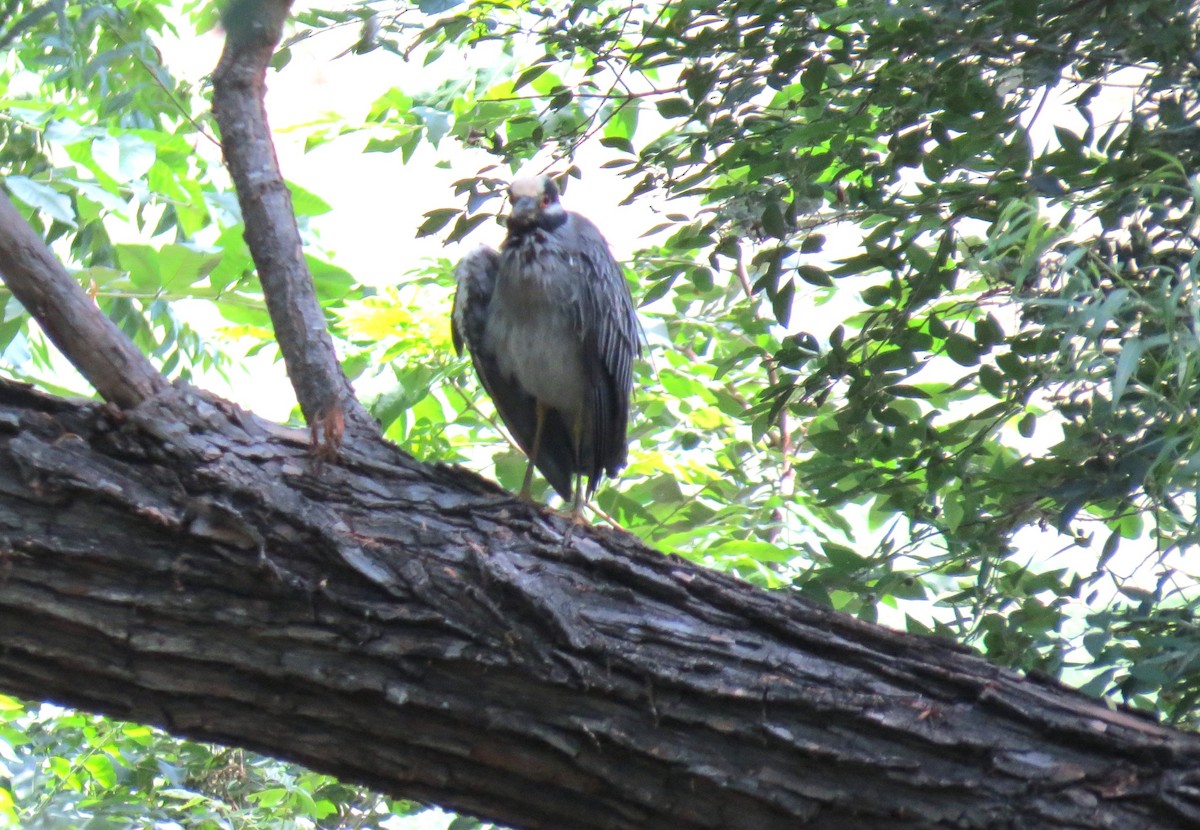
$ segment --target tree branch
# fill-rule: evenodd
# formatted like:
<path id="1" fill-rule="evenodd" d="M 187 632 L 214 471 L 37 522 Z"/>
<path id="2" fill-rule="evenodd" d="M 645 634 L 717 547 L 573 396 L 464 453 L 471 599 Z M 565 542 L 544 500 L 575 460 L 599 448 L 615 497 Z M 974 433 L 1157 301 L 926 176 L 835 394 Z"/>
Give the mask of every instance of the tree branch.
<path id="1" fill-rule="evenodd" d="M 18 300 L 41 326 L 51 340 L 105 400 L 125 408 L 131 408 L 168 387 L 166 380 L 151 363 L 96 305 L 83 289 L 66 271 L 1 190 L 0 193 L 0 277 Z"/>
<path id="2" fill-rule="evenodd" d="M 399 796 L 433 802 L 519 827 L 591 830 L 758 828 L 868 830 L 1128 828 L 1184 830 L 1200 824 L 1200 740 L 1048 682 L 1022 678 L 942 641 L 899 634 L 655 553 L 625 534 L 580 528 L 564 546 L 565 519 L 521 504 L 461 470 L 417 464 L 381 442 L 352 442 L 337 463 L 312 467 L 303 436 L 186 393 L 159 396 L 115 421 L 113 410 L 69 403 L 0 383 L 0 690 L 163 726 L 178 734 L 260 749 Z"/>
<path id="3" fill-rule="evenodd" d="M 291 0 L 237 0 L 225 12 L 226 45 L 213 76 L 213 111 L 220 128 L 223 154 L 235 184 L 245 226 L 245 237 L 256 266 L 268 309 L 289 376 L 305 419 L 311 424 L 339 425 L 342 416 L 353 430 L 378 437 L 379 427 L 357 400 L 339 362 L 304 256 L 289 192 L 278 165 L 264 108 L 266 68 L 279 40 Z"/>

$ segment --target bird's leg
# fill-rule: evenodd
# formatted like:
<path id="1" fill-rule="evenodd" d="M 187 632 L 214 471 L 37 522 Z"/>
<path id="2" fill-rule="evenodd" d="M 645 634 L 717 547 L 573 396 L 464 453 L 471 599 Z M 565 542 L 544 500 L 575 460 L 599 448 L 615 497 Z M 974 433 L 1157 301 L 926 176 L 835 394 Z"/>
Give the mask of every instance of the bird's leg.
<path id="1" fill-rule="evenodd" d="M 582 511 L 584 502 L 583 495 L 583 472 L 574 472 L 574 493 L 572 509 L 570 513 L 570 520 L 561 541 L 561 548 L 569 547 L 575 529 L 580 526 L 586 524 Z M 573 432 L 575 451 L 575 464 L 577 468 L 582 466 L 582 441 L 584 421 L 582 411 L 576 416 Z"/>
<path id="2" fill-rule="evenodd" d="M 576 525 L 584 523 L 582 512 L 583 506 L 583 475 L 580 471 L 575 474 L 575 487 L 573 505 L 571 513 L 572 521 Z M 583 466 L 581 457 L 583 445 L 584 419 L 582 408 L 576 415 L 574 427 L 574 440 L 576 465 L 577 469 Z"/>
<path id="3" fill-rule="evenodd" d="M 575 480 L 575 490 L 571 514 L 572 520 L 575 524 L 579 524 L 583 523 L 582 509 L 583 507 L 583 476 L 581 473 L 576 475 Z"/>
<path id="4" fill-rule="evenodd" d="M 519 498 L 524 501 L 532 503 L 531 488 L 533 474 L 540 447 L 546 411 L 544 404 L 539 400 L 535 402 L 535 433 L 527 468 Z"/>

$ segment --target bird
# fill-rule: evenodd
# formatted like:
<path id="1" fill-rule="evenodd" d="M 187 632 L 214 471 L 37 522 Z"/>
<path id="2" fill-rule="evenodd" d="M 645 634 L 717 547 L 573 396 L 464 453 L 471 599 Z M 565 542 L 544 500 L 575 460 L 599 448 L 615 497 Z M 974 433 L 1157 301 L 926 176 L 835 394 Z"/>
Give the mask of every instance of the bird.
<path id="1" fill-rule="evenodd" d="M 641 355 L 640 329 L 630 288 L 600 229 L 581 214 L 564 210 L 555 180 L 549 175 L 520 175 L 510 183 L 506 236 L 498 251 L 484 245 L 468 253 L 455 267 L 456 290 L 451 317 L 452 341 L 459 356 L 466 347 L 480 381 L 512 437 L 529 460 L 519 498 L 530 502 L 533 469 L 538 469 L 579 520 L 583 503 L 591 499 L 604 476 L 615 477 L 626 464 L 634 360 Z"/>

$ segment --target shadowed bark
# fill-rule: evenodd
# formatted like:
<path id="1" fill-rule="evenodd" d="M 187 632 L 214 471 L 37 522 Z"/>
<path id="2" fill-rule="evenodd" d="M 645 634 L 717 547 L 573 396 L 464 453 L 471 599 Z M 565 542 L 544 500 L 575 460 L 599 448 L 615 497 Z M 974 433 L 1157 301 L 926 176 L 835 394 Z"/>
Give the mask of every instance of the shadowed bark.
<path id="1" fill-rule="evenodd" d="M 460 470 L 419 465 L 379 442 L 350 442 L 336 464 L 316 464 L 306 453 L 306 435 L 270 425 L 186 391 L 158 397 L 129 414 L 57 400 L 0 385 L 0 631 L 0 689 L 163 726 L 175 733 L 251 747 L 401 796 L 429 801 L 525 828 L 1191 828 L 1200 823 L 1200 741 L 1049 683 L 1024 679 L 940 641 L 898 634 L 654 553 L 621 533 L 581 530 L 563 546 L 564 520 L 522 505 Z"/>

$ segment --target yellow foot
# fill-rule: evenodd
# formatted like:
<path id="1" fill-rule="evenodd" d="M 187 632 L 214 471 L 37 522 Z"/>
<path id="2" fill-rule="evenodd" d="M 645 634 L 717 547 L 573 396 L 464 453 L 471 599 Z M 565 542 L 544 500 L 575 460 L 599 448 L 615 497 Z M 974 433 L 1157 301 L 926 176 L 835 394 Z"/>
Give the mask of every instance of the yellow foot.
<path id="1" fill-rule="evenodd" d="M 553 511 L 560 517 L 567 520 L 573 526 L 586 526 L 590 524 L 587 518 L 585 517 L 581 508 L 573 508 L 569 510 L 560 508 Z"/>
<path id="2" fill-rule="evenodd" d="M 559 511 L 560 515 L 568 520 L 566 531 L 563 536 L 561 546 L 566 547 L 572 539 L 576 529 L 591 525 L 583 514 L 583 505 L 576 503 L 569 512 L 565 511 Z"/>

